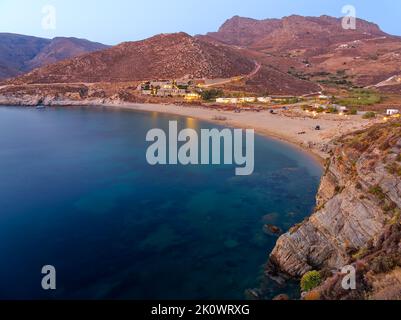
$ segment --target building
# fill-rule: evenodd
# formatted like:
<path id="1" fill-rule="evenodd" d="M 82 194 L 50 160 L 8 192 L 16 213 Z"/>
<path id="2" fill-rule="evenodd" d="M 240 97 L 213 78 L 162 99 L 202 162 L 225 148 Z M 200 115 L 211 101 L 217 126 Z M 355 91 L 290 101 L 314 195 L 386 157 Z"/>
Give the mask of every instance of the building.
<path id="1" fill-rule="evenodd" d="M 387 109 L 386 114 L 389 116 L 395 115 L 400 113 L 401 112 L 397 109 Z"/>
<path id="2" fill-rule="evenodd" d="M 144 82 L 137 87 L 137 90 L 140 91 L 144 95 L 152 95 L 162 97 L 174 96 L 172 97 L 181 96 L 185 96 L 189 85 L 188 80 L 187 82 L 183 81 L 159 80 L 151 81 Z"/>
<path id="3" fill-rule="evenodd" d="M 185 96 L 186 94 L 186 90 L 182 89 L 172 88 L 167 87 L 159 89 L 158 89 L 155 95 L 161 97 L 170 97 Z"/>
<path id="4" fill-rule="evenodd" d="M 344 106 L 338 105 L 333 105 L 334 108 L 339 112 L 348 112 L 348 108 Z"/>
<path id="5" fill-rule="evenodd" d="M 269 103 L 273 100 L 269 97 L 245 97 L 233 98 L 227 97 L 223 97 L 221 98 L 217 98 L 216 101 L 218 103 L 222 103 L 226 104 L 230 103 L 232 104 L 245 103 L 253 103 L 258 102 L 265 103 Z"/>
<path id="6" fill-rule="evenodd" d="M 258 102 L 265 103 L 269 103 L 273 100 L 269 97 L 258 97 L 257 100 Z"/>
<path id="7" fill-rule="evenodd" d="M 218 103 L 222 103 L 226 104 L 230 103 L 235 104 L 239 102 L 238 98 L 217 98 L 216 101 Z"/>
<path id="8" fill-rule="evenodd" d="M 237 98 L 239 104 L 240 103 L 252 103 L 256 102 L 256 97 L 239 97 L 241 98 Z"/>
<path id="9" fill-rule="evenodd" d="M 197 101 L 201 99 L 201 95 L 197 93 L 186 93 L 184 98 L 185 100 L 190 102 L 191 101 Z"/>
<path id="10" fill-rule="evenodd" d="M 271 96 L 271 101 L 275 103 L 291 103 L 295 101 L 298 101 L 298 98 L 294 96 Z"/>

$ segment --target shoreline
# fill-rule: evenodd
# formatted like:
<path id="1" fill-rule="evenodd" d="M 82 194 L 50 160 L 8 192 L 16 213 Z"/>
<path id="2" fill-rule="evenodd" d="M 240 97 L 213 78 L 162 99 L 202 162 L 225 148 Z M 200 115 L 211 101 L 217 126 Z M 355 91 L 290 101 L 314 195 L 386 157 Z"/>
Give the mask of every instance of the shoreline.
<path id="1" fill-rule="evenodd" d="M 320 166 L 324 167 L 326 159 L 330 157 L 331 142 L 336 138 L 368 127 L 375 122 L 364 120 L 359 116 L 345 117 L 341 118 L 337 115 L 328 115 L 324 114 L 314 118 L 294 110 L 277 110 L 273 115 L 267 110 L 258 112 L 246 111 L 238 113 L 196 105 L 159 104 L 145 103 L 133 103 L 100 99 L 92 100 L 45 100 L 43 104 L 50 107 L 100 107 L 167 114 L 192 118 L 229 127 L 245 129 L 254 129 L 257 134 L 286 143 L 313 158 Z M 0 105 L 7 106 L 34 107 L 38 105 L 21 101 L 17 104 L 2 100 Z M 322 130 L 315 130 L 318 125 Z"/>
<path id="2" fill-rule="evenodd" d="M 189 106 L 165 105 L 159 105 L 142 103 L 128 104 L 124 105 L 106 104 L 101 105 L 101 107 L 143 112 L 155 112 L 159 113 L 192 118 L 228 127 L 242 129 L 254 129 L 255 133 L 266 138 L 277 140 L 290 146 L 305 154 L 314 160 L 319 166 L 324 167 L 325 159 L 322 155 L 312 149 L 307 148 L 297 141 L 289 139 L 265 128 L 253 128 L 246 124 L 241 124 L 228 120 L 219 120 L 212 118 L 214 117 L 209 118 L 201 116 L 198 114 L 194 115 L 181 112 L 175 112 L 178 110 L 160 110 L 158 107 L 156 111 L 153 106 L 170 107 L 193 109 L 201 109 L 207 111 L 216 113 L 216 116 L 221 116 L 222 112 L 229 114 L 230 112 L 206 110 L 201 106 Z M 187 111 L 186 109 L 181 111 Z"/>
<path id="3" fill-rule="evenodd" d="M 326 160 L 331 156 L 329 155 L 331 141 L 339 137 L 371 126 L 374 122 L 364 120 L 359 116 L 354 116 L 340 119 L 337 115 L 323 115 L 316 119 L 307 117 L 293 117 L 283 114 L 270 114 L 268 111 L 254 112 L 245 111 L 240 113 L 235 113 L 231 111 L 215 110 L 197 105 L 188 106 L 171 104 L 133 103 L 119 102 L 117 103 L 85 104 L 83 106 L 97 106 L 136 111 L 151 112 L 155 112 L 192 118 L 233 128 L 250 129 L 254 129 L 257 134 L 271 139 L 275 139 L 291 146 L 308 155 L 321 166 L 324 167 Z M 322 130 L 314 130 L 317 125 L 321 126 Z M 299 132 L 306 132 L 300 136 Z M 219 121 L 218 117 L 225 118 Z"/>

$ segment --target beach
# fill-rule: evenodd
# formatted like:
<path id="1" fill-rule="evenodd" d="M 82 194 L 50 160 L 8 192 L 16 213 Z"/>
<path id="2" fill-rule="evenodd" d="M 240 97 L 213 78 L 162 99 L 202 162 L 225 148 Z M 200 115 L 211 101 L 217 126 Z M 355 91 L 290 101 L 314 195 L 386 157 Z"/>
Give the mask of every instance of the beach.
<path id="1" fill-rule="evenodd" d="M 258 112 L 244 111 L 240 113 L 236 113 L 231 111 L 215 110 L 199 106 L 182 106 L 166 104 L 139 104 L 119 103 L 117 104 L 109 104 L 103 105 L 108 107 L 129 109 L 138 111 L 155 112 L 165 113 L 194 118 L 206 121 L 218 123 L 227 126 L 246 129 L 254 129 L 256 133 L 285 141 L 295 145 L 309 152 L 322 163 L 325 159 L 329 157 L 328 151 L 329 151 L 328 145 L 334 139 L 346 134 L 366 128 L 378 120 L 366 120 L 359 116 L 346 116 L 323 114 L 317 115 L 316 118 L 308 115 L 300 110 L 295 111 L 289 110 L 276 110 L 273 115 L 267 110 Z M 321 130 L 315 130 L 318 125 Z"/>

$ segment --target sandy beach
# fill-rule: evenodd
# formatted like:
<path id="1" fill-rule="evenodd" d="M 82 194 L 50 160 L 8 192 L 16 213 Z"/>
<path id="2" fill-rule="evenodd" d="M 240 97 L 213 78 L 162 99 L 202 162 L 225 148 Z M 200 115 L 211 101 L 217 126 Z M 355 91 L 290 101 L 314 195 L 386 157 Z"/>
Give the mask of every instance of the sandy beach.
<path id="1" fill-rule="evenodd" d="M 341 136 L 370 126 L 375 121 L 362 119 L 362 116 L 343 116 L 337 115 L 321 114 L 314 118 L 299 110 L 293 111 L 277 110 L 273 115 L 269 111 L 253 112 L 249 111 L 238 113 L 230 111 L 215 110 L 208 108 L 197 106 L 187 106 L 152 104 L 136 104 L 121 103 L 117 104 L 107 104 L 106 107 L 120 108 L 141 111 L 165 113 L 194 118 L 206 121 L 210 121 L 222 125 L 246 129 L 255 129 L 256 133 L 285 141 L 307 150 L 321 162 L 328 157 L 328 150 L 327 146 L 333 139 Z M 315 130 L 316 126 L 320 126 L 321 130 Z"/>

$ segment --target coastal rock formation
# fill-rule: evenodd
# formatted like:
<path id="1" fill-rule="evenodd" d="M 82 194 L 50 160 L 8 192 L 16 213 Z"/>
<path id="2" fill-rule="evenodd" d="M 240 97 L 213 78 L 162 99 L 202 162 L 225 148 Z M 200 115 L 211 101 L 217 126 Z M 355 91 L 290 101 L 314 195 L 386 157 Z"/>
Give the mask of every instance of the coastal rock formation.
<path id="1" fill-rule="evenodd" d="M 375 260 L 381 257 L 393 257 L 392 263 L 394 268 L 401 263 L 400 228 L 401 202 L 401 125 L 399 119 L 388 123 L 376 125 L 366 130 L 355 133 L 335 141 L 335 145 L 318 193 L 316 211 L 312 216 L 280 237 L 270 257 L 270 264 L 292 277 L 302 277 L 307 271 L 316 270 L 335 273 L 346 265 L 358 262 L 366 264 L 364 274 L 374 268 Z M 371 284 L 373 280 L 363 279 Z"/>

